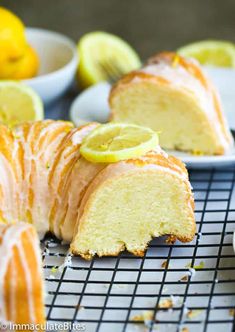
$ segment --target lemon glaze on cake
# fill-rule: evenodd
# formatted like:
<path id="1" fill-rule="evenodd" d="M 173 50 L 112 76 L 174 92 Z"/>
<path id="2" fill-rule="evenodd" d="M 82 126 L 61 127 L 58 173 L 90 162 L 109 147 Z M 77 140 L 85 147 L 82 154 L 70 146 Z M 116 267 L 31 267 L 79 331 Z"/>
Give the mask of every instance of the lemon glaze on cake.
<path id="1" fill-rule="evenodd" d="M 41 258 L 38 239 L 35 230 L 31 225 L 24 223 L 16 223 L 18 224 L 8 225 L 0 224 L 0 310 L 0 323 L 8 325 L 9 323 L 14 324 L 41 324 L 45 323 L 44 300 L 43 278 L 42 273 Z"/>
<path id="2" fill-rule="evenodd" d="M 142 69 L 133 72 L 125 76 L 112 88 L 109 99 L 112 112 L 111 119 L 116 121 L 140 124 L 144 125 L 161 132 L 160 137 L 160 144 L 163 148 L 183 150 L 192 152 L 196 150 L 206 154 L 224 154 L 232 147 L 232 137 L 229 131 L 222 109 L 218 94 L 213 85 L 202 71 L 199 65 L 195 60 L 187 59 L 170 52 L 164 52 L 152 58 Z"/>
<path id="3" fill-rule="evenodd" d="M 74 128 L 69 122 L 46 120 L 48 121 L 21 124 L 14 133 L 2 126 L 0 152 L 0 168 L 5 176 L 0 178 L 0 219 L 6 223 L 25 221 L 34 225 L 42 238 L 49 230 L 60 239 L 69 242 L 73 239 L 71 249 L 74 253 L 90 259 L 93 254 L 104 255 L 116 255 L 125 248 L 133 253 L 141 255 L 152 237 L 166 234 L 174 236 L 182 241 L 191 241 L 195 233 L 195 222 L 193 212 L 193 198 L 187 173 L 183 163 L 163 152 L 159 146 L 144 156 L 111 164 L 92 163 L 84 159 L 80 154 L 80 146 L 83 137 L 93 130 L 96 124 L 92 124 L 79 128 Z M 131 241 L 126 236 L 128 231 L 133 235 Z M 92 217 L 92 224 L 90 216 L 91 211 L 97 211 Z"/>

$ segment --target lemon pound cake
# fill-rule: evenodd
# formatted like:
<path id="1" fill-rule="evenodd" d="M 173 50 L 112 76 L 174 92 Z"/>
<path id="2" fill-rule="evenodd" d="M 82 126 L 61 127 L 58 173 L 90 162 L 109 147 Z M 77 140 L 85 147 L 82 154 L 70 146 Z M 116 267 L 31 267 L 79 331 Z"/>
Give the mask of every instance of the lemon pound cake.
<path id="1" fill-rule="evenodd" d="M 45 320 L 43 292 L 43 281 L 39 243 L 36 232 L 31 225 L 24 223 L 18 223 L 13 225 L 8 225 L 0 224 L 0 325 L 3 324 L 11 330 L 10 324 L 44 324 Z M 23 328 L 18 330 L 22 332 Z M 42 331 L 42 329 L 37 330 Z"/>
<path id="2" fill-rule="evenodd" d="M 89 163 L 81 157 L 80 150 L 80 146 L 83 138 L 98 125 L 94 123 L 75 129 L 71 123 L 63 121 L 59 121 L 45 120 L 47 121 L 27 122 L 16 127 L 14 131 L 11 130 L 4 125 L 0 125 L 0 168 L 2 176 L 0 178 L 0 221 L 7 223 L 13 223 L 17 221 L 24 221 L 34 225 L 40 237 L 43 238 L 46 233 L 50 231 L 59 238 L 70 242 L 73 236 L 74 227 L 76 223 L 78 206 L 85 189 L 92 177 L 103 166 Z"/>
<path id="3" fill-rule="evenodd" d="M 125 249 L 134 254 L 139 256 L 143 255 L 151 238 L 163 235 L 171 235 L 183 242 L 188 242 L 192 240 L 195 234 L 194 203 L 187 172 L 182 162 L 173 157 L 169 157 L 159 148 L 155 151 L 151 151 L 144 156 L 107 165 L 104 169 L 99 172 L 87 189 L 82 200 L 78 213 L 77 227 L 71 247 L 72 253 L 80 255 L 86 259 L 90 259 L 95 255 L 103 256 L 110 255 L 116 256 Z"/>
<path id="4" fill-rule="evenodd" d="M 134 123 L 140 125 L 147 126 L 155 130 L 160 132 L 160 144 L 163 148 L 187 151 L 192 153 L 196 153 L 212 155 L 219 155 L 224 154 L 231 148 L 233 140 L 226 123 L 217 91 L 211 82 L 203 72 L 196 60 L 188 59 L 171 52 L 163 52 L 150 59 L 144 67 L 125 76 L 115 84 L 110 93 L 109 101 L 112 112 L 111 119 L 116 122 Z"/>

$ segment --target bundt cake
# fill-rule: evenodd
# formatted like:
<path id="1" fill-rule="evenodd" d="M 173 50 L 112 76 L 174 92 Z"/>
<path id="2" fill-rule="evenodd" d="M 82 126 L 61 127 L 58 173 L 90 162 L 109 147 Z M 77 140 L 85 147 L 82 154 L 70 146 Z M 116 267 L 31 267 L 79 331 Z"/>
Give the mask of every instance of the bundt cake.
<path id="1" fill-rule="evenodd" d="M 41 260 L 38 237 L 33 227 L 26 223 L 19 223 L 8 225 L 2 223 L 0 226 L 0 325 L 4 324 L 4 330 L 8 330 L 7 325 L 11 331 L 10 324 L 45 324 L 43 280 L 42 274 Z M 40 327 L 37 331 L 43 331 Z M 24 330 L 19 328 L 18 330 Z"/>
<path id="2" fill-rule="evenodd" d="M 89 260 L 95 254 L 100 256 L 109 255 L 116 255 L 125 249 L 136 255 L 142 256 L 150 240 L 154 237 L 169 234 L 183 242 L 188 242 L 192 240 L 195 234 L 194 205 L 190 186 L 186 169 L 180 161 L 173 157 L 169 157 L 159 149 L 151 152 L 140 158 L 123 161 L 108 165 L 101 171 L 97 175 L 91 183 L 83 197 L 78 214 L 77 227 L 71 247 L 72 252 Z"/>
<path id="3" fill-rule="evenodd" d="M 160 132 L 160 144 L 163 148 L 172 149 L 211 155 L 220 155 L 225 153 L 232 147 L 232 137 L 227 126 L 217 91 L 210 80 L 206 76 L 195 59 L 187 59 L 172 52 L 163 52 L 151 58 L 142 69 L 127 74 L 116 83 L 111 90 L 109 100 L 111 111 L 111 120 L 118 122 L 133 123 L 149 127 Z"/>
<path id="4" fill-rule="evenodd" d="M 73 253 L 88 258 L 95 254 L 101 255 L 116 255 L 126 248 L 133 253 L 141 255 L 152 237 L 166 234 L 175 236 L 181 241 L 191 241 L 195 233 L 195 223 L 193 211 L 193 200 L 187 172 L 182 162 L 164 153 L 159 147 L 142 157 L 109 164 L 105 163 L 92 163 L 83 158 L 80 152 L 81 141 L 98 125 L 93 123 L 79 128 L 73 128 L 69 122 L 47 120 L 46 121 L 22 124 L 13 132 L 2 125 L 0 139 L 0 168 L 3 175 L 0 179 L 0 220 L 6 223 L 11 223 L 17 221 L 25 221 L 34 225 L 42 238 L 49 231 L 59 238 L 67 242 L 72 242 L 71 249 Z"/>

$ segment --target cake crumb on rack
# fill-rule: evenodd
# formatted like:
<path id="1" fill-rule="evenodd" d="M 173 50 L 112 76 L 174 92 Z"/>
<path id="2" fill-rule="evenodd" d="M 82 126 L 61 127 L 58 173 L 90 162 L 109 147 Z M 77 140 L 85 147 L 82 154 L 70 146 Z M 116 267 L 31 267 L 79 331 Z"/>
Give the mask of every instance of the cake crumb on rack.
<path id="1" fill-rule="evenodd" d="M 136 315 L 130 318 L 132 319 L 129 320 L 137 322 L 142 322 L 145 326 L 149 328 L 150 326 L 150 325 L 154 319 L 154 311 L 147 310 L 149 311 L 144 311 L 140 314 Z"/>
<path id="2" fill-rule="evenodd" d="M 187 318 L 191 319 L 195 318 L 200 315 L 203 311 L 203 310 L 198 309 L 192 310 L 193 309 L 189 310 L 188 311 L 186 315 Z"/>
<path id="3" fill-rule="evenodd" d="M 162 262 L 161 266 L 162 268 L 166 268 L 167 266 L 167 261 L 166 260 Z"/>
<path id="4" fill-rule="evenodd" d="M 234 308 L 230 308 L 232 309 L 229 309 L 229 316 L 234 317 L 235 317 L 235 309 Z"/>
<path id="5" fill-rule="evenodd" d="M 173 308 L 173 303 L 172 299 L 168 298 L 169 299 L 165 299 L 161 301 L 160 302 L 158 306 L 158 308 L 166 308 L 168 309 Z"/>
<path id="6" fill-rule="evenodd" d="M 186 281 L 186 283 L 189 279 L 189 275 L 185 275 L 178 281 Z"/>
<path id="7" fill-rule="evenodd" d="M 187 327 L 183 327 L 181 330 L 181 332 L 189 332 L 189 329 Z"/>

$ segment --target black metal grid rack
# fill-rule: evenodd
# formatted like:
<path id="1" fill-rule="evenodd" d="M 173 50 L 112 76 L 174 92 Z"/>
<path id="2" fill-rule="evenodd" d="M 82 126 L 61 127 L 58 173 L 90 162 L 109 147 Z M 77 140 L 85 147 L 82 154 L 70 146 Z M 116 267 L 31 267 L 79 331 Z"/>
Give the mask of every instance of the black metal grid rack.
<path id="1" fill-rule="evenodd" d="M 234 193 L 235 169 L 219 170 L 190 171 L 190 177 L 195 196 L 196 208 L 197 234 L 193 242 L 186 244 L 177 242 L 173 245 L 167 244 L 163 238 L 152 241 L 144 257 L 140 258 L 124 253 L 116 258 L 96 258 L 89 262 L 76 257 L 72 257 L 72 266 L 65 264 L 68 247 L 60 245 L 53 240 L 46 241 L 42 244 L 46 279 L 47 295 L 46 299 L 47 317 L 49 323 L 61 322 L 80 323 L 69 331 L 84 330 L 88 332 L 166 331 L 170 332 L 179 331 L 201 332 L 220 331 L 235 331 L 235 257 L 232 245 L 235 226 L 235 200 Z M 54 268 L 60 266 L 59 270 Z"/>

